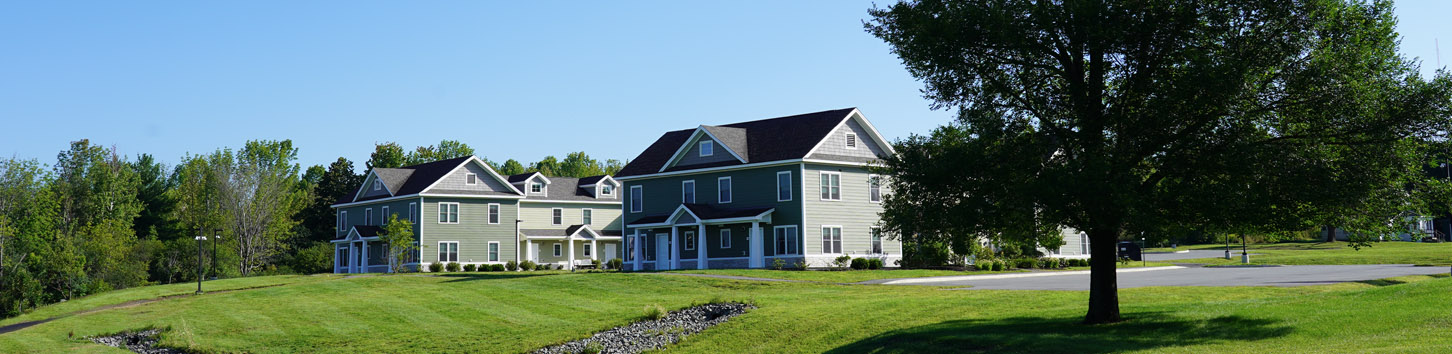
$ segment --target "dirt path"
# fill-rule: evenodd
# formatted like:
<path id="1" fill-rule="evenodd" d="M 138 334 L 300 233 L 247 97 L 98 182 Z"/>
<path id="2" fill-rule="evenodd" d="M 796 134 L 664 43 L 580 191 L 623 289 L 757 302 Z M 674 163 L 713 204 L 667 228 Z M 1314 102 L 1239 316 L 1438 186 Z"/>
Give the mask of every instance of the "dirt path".
<path id="1" fill-rule="evenodd" d="M 40 320 L 36 320 L 17 323 L 0 327 L 0 335 L 16 331 L 63 318 L 74 316 L 84 315 L 114 309 L 129 308 L 162 301 L 191 296 L 196 296 L 196 294 L 179 294 L 155 298 L 135 300 L 117 304 L 107 305 L 89 309 L 81 310 Z M 233 289 L 212 291 L 205 294 L 227 293 L 230 292 L 252 290 L 282 286 L 288 284 L 274 284 L 270 285 Z"/>

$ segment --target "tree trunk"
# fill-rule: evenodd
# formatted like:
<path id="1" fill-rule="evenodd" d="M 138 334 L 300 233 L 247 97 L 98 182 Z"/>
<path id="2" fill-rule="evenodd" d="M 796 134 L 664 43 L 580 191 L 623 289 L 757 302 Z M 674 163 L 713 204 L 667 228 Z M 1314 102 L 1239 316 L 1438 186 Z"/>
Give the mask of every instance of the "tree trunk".
<path id="1" fill-rule="evenodd" d="M 1118 230 L 1101 230 L 1088 230 L 1091 246 L 1091 266 L 1090 295 L 1088 311 L 1084 320 L 1084 324 L 1097 324 L 1117 322 L 1121 320 L 1117 294 L 1117 276 L 1116 271 Z"/>
<path id="2" fill-rule="evenodd" d="M 1337 230 L 1335 226 L 1331 225 L 1326 225 L 1327 233 L 1325 242 L 1335 242 L 1336 240 L 1335 235 Z"/>

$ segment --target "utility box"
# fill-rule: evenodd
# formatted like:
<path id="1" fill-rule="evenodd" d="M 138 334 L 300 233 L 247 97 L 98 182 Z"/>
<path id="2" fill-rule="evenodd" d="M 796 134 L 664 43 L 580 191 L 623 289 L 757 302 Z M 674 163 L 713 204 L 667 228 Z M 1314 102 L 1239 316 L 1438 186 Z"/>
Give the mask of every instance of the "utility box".
<path id="1" fill-rule="evenodd" d="M 1120 241 L 1118 244 L 1118 259 L 1128 258 L 1134 261 L 1143 261 L 1142 247 L 1133 241 Z"/>

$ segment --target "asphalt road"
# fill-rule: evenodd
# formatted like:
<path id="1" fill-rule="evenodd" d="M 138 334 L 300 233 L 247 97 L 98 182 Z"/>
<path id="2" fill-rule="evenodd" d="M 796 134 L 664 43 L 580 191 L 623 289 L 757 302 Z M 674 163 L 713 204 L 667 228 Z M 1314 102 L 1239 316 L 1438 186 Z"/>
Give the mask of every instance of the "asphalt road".
<path id="1" fill-rule="evenodd" d="M 1224 258 L 1224 249 L 1220 250 L 1190 250 L 1185 253 L 1145 253 L 1146 260 L 1151 261 L 1164 261 L 1190 259 L 1205 258 Z M 1237 249 L 1232 251 L 1232 258 L 1239 259 L 1241 252 Z M 1252 253 L 1252 259 L 1254 259 L 1254 253 Z"/>
<path id="2" fill-rule="evenodd" d="M 1130 288 L 1152 286 L 1303 286 L 1362 281 L 1409 275 L 1447 274 L 1450 267 L 1418 267 L 1410 265 L 1304 265 L 1300 266 L 1257 267 L 1199 267 L 1144 269 L 1123 269 L 1118 274 L 1118 284 L 1120 288 Z M 1015 290 L 1089 290 L 1089 275 L 1085 272 L 1065 272 L 1061 274 L 1012 277 L 992 276 L 981 277 L 967 276 L 904 279 L 904 282 L 884 282 L 895 285 L 962 286 L 971 286 L 972 290 L 1004 289 Z"/>

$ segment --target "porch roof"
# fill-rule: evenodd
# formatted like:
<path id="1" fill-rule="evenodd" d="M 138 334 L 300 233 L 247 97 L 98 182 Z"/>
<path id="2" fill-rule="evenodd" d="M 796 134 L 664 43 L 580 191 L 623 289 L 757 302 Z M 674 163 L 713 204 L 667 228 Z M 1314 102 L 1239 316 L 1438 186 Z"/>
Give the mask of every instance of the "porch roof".
<path id="1" fill-rule="evenodd" d="M 753 219 L 768 218 L 775 209 L 769 207 L 747 208 L 723 208 L 706 204 L 690 203 L 683 203 L 670 214 L 641 217 L 627 224 L 633 227 L 642 226 L 661 226 L 675 222 L 683 215 L 688 215 L 702 223 L 725 222 L 734 221 L 742 219 Z"/>

